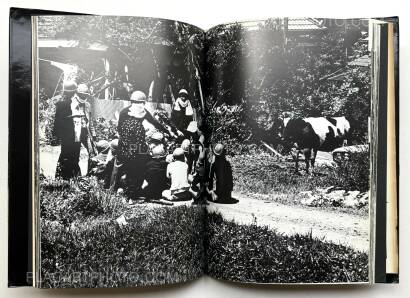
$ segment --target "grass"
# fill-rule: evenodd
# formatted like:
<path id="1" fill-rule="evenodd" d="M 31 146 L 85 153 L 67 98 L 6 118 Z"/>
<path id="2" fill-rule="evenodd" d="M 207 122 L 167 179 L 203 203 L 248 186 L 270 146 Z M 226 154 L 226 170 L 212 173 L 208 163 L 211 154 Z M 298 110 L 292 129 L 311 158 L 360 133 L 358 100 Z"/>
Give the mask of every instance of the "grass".
<path id="1" fill-rule="evenodd" d="M 300 200 L 299 193 L 307 191 L 311 191 L 316 192 L 319 188 L 323 189 L 332 186 L 346 190 L 355 190 L 366 191 L 369 189 L 368 184 L 368 168 L 365 167 L 363 161 L 366 157 L 361 157 L 357 160 L 353 160 L 349 167 L 350 173 L 347 178 L 344 176 L 346 172 L 346 168 L 341 169 L 337 167 L 325 166 L 316 166 L 314 175 L 296 175 L 294 172 L 294 162 L 287 162 L 279 161 L 274 157 L 269 154 L 260 152 L 241 155 L 236 155 L 229 157 L 232 167 L 234 175 L 234 191 L 242 193 L 248 196 L 256 198 L 274 194 L 274 200 L 286 204 L 300 204 Z M 304 162 L 301 162 L 300 171 L 303 172 Z M 367 212 L 365 207 L 363 212 Z"/>
<path id="2" fill-rule="evenodd" d="M 145 285 L 154 285 L 187 281 L 202 276 L 205 260 L 203 241 L 205 211 L 199 207 L 188 206 L 153 208 L 138 206 L 129 211 L 120 202 L 121 198 L 116 195 L 110 195 L 93 179 L 81 179 L 70 183 L 59 181 L 42 181 L 40 190 L 41 207 L 41 264 L 42 286 L 46 288 L 61 287 L 127 287 Z M 129 225 L 121 226 L 114 220 L 122 214 L 127 214 Z"/>
<path id="3" fill-rule="evenodd" d="M 207 271 L 210 276 L 221 279 L 240 282 L 279 283 L 299 283 L 308 282 L 312 283 L 339 282 L 366 282 L 368 278 L 368 258 L 367 254 L 355 251 L 346 247 L 316 239 L 309 235 L 305 236 L 299 235 L 287 236 L 279 234 L 267 228 L 254 225 L 241 225 L 223 219 L 219 213 L 208 213 L 208 239 L 207 250 L 208 266 Z"/>
<path id="4" fill-rule="evenodd" d="M 268 194 L 273 191 L 281 193 L 293 193 L 303 190 L 313 190 L 319 187 L 325 187 L 329 185 L 327 179 L 322 176 L 311 176 L 307 175 L 301 176 L 294 174 L 294 164 L 290 163 L 278 162 L 275 158 L 268 154 L 258 154 L 256 155 L 239 155 L 233 156 L 230 160 L 232 164 L 235 179 L 234 183 L 236 190 L 257 193 Z M 325 167 L 320 170 L 329 171 Z"/>

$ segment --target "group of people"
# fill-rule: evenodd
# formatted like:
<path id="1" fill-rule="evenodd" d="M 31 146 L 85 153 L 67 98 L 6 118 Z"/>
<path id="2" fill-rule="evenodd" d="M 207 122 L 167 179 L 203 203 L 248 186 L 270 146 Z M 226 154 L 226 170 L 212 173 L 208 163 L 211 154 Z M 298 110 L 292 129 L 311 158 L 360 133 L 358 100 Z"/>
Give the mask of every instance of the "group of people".
<path id="1" fill-rule="evenodd" d="M 225 147 L 221 144 L 217 144 L 210 150 L 205 145 L 205 139 L 194 118 L 194 111 L 185 89 L 181 89 L 173 105 L 170 121 L 164 121 L 164 115 L 156 112 L 152 115 L 145 107 L 147 99 L 143 91 L 133 91 L 129 96 L 130 105 L 124 108 L 119 114 L 117 129 L 118 138 L 110 141 L 97 139 L 93 125 L 89 100 L 91 96 L 88 87 L 84 84 L 77 85 L 74 81 L 66 81 L 64 85 L 63 94 L 57 103 L 54 125 L 55 139 L 61 143 L 61 151 L 56 170 L 56 177 L 67 180 L 80 175 L 79 161 L 81 146 L 86 147 L 89 158 L 88 173 L 96 175 L 104 180 L 105 187 L 118 192 L 123 192 L 131 204 L 142 199 L 146 201 L 159 200 L 173 201 L 192 200 L 197 203 L 206 198 L 221 202 L 230 200 L 233 183 L 231 166 L 225 157 Z M 147 123 L 155 129 L 147 131 Z"/>

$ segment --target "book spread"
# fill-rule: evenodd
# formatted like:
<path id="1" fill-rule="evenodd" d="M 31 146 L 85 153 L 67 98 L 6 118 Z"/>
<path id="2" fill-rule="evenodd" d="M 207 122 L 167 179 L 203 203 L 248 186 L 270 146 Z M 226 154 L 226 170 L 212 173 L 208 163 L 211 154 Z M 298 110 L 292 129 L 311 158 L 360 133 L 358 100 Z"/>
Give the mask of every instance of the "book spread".
<path id="1" fill-rule="evenodd" d="M 24 155 L 29 183 L 24 201 L 19 201 L 31 216 L 23 218 L 30 228 L 19 240 L 15 233 L 21 213 L 15 198 L 20 191 L 12 182 L 17 173 L 10 171 L 10 247 L 26 255 L 18 262 L 11 251 L 9 258 L 9 286 L 30 285 L 41 288 L 131 287 L 185 282 L 205 275 L 222 280 L 245 283 L 293 284 L 372 284 L 376 282 L 398 282 L 398 18 L 371 19 L 281 18 L 222 24 L 205 31 L 193 25 L 173 20 L 139 17 L 85 15 L 12 9 L 10 41 L 10 103 L 22 98 L 28 112 L 25 124 L 29 151 Z M 21 144 L 13 136 L 19 128 L 10 128 L 10 149 Z M 24 56 L 16 40 L 26 32 Z M 10 105 L 11 123 L 19 105 Z"/>

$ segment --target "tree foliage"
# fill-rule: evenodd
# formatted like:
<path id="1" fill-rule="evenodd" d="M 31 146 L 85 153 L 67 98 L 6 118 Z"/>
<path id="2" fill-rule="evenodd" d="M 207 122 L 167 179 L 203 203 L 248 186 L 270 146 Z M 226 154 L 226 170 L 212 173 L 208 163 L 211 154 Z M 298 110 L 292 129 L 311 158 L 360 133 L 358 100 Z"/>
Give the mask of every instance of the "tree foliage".
<path id="1" fill-rule="evenodd" d="M 280 25 L 280 19 L 272 19 L 260 25 L 257 30 L 247 30 L 240 24 L 218 26 L 207 33 L 207 78 L 209 82 L 207 93 L 214 109 L 209 112 L 216 114 L 211 120 L 218 117 L 217 105 L 241 105 L 241 111 L 244 115 L 235 117 L 247 122 L 244 126 L 253 127 L 252 122 L 256 122 L 259 129 L 271 133 L 275 128 L 275 120 L 285 115 L 297 117 L 338 116 L 347 116 L 353 125 L 353 143 L 365 143 L 367 132 L 367 118 L 370 113 L 370 71 L 368 67 L 354 66 L 348 65 L 350 61 L 367 54 L 367 44 L 358 43 L 361 28 L 351 26 L 341 30 L 326 30 L 303 37 L 290 35 L 286 36 Z M 337 72 L 343 72 L 338 81 L 328 77 Z M 249 135 L 238 136 L 239 143 L 249 139 Z M 237 127 L 243 124 L 234 123 Z"/>
<path id="2" fill-rule="evenodd" d="M 170 20 L 138 17 L 110 16 L 47 16 L 39 18 L 39 36 L 43 38 L 75 40 L 79 41 L 79 48 L 85 49 L 98 43 L 108 47 L 107 55 L 110 59 L 110 67 L 115 78 L 109 78 L 110 81 L 117 81 L 119 86 L 126 81 L 132 83 L 138 88 L 147 92 L 151 82 L 155 80 L 154 97 L 162 101 L 163 94 L 167 91 L 167 82 L 171 83 L 175 97 L 179 89 L 183 88 L 188 90 L 193 98 L 199 98 L 198 94 L 197 75 L 200 76 L 203 68 L 203 31 L 194 26 Z M 93 66 L 93 70 L 86 73 L 96 72 L 98 63 L 98 73 L 104 70 L 103 65 L 98 57 L 93 59 L 93 55 L 84 54 L 88 60 L 83 57 L 74 56 L 66 57 L 68 61 L 59 61 L 74 64 L 85 64 L 90 65 L 92 61 L 96 60 Z M 124 70 L 124 65 L 128 66 L 129 77 L 127 77 Z M 80 69 L 88 67 L 84 65 L 78 65 Z"/>

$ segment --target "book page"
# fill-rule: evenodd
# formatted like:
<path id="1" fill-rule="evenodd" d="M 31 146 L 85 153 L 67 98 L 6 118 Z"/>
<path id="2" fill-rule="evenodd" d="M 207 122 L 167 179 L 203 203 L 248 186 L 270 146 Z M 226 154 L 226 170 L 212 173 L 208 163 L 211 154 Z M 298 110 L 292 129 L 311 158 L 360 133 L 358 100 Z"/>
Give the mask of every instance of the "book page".
<path id="1" fill-rule="evenodd" d="M 388 43 L 388 87 L 387 122 L 387 136 L 388 140 L 387 145 L 387 179 L 386 183 L 387 187 L 386 214 L 386 249 L 387 253 L 386 266 L 386 273 L 394 274 L 398 274 L 399 267 L 398 254 L 398 219 L 397 168 L 396 160 L 397 162 L 396 133 L 396 110 L 395 83 L 395 57 L 393 24 L 389 24 L 388 31 L 389 36 Z"/>
<path id="2" fill-rule="evenodd" d="M 44 288 L 83 287 L 128 287 L 176 283 L 195 279 L 203 275 L 205 265 L 204 234 L 205 210 L 199 196 L 198 159 L 204 143 L 203 124 L 204 104 L 201 77 L 203 73 L 203 31 L 191 25 L 175 21 L 151 18 L 71 15 L 67 16 L 41 16 L 36 19 L 37 29 L 34 83 L 38 92 L 35 96 L 36 131 L 37 137 L 34 148 L 37 164 L 35 181 L 38 188 L 36 210 L 38 221 L 36 232 L 37 265 L 36 286 Z"/>
<path id="3" fill-rule="evenodd" d="M 368 19 L 345 20 L 302 18 L 274 18 L 269 20 L 219 25 L 207 31 L 207 78 L 211 82 L 206 93 L 209 97 L 207 120 L 212 128 L 210 157 L 208 221 L 208 274 L 215 278 L 238 282 L 259 283 L 369 283 L 369 252 L 370 243 L 369 198 L 370 154 L 368 129 L 370 113 L 370 54 L 368 48 Z"/>

